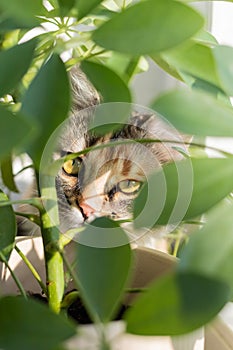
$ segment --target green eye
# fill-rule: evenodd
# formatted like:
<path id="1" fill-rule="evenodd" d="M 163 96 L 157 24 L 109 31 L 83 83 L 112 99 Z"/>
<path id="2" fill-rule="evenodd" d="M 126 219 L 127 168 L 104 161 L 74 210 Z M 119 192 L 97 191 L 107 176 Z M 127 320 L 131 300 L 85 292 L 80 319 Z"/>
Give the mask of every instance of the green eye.
<path id="1" fill-rule="evenodd" d="M 140 190 L 141 184 L 141 182 L 133 180 L 124 180 L 118 183 L 118 187 L 120 191 L 126 194 L 133 194 Z"/>
<path id="2" fill-rule="evenodd" d="M 81 158 L 77 158 L 75 159 L 71 159 L 67 161 L 63 164 L 63 169 L 67 174 L 72 175 L 77 175 L 79 173 L 82 161 Z"/>

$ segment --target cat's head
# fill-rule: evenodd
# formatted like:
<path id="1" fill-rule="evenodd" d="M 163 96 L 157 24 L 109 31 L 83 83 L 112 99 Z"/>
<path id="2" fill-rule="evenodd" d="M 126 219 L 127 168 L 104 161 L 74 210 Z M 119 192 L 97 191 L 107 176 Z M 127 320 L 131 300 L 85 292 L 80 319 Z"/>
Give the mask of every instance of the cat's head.
<path id="1" fill-rule="evenodd" d="M 60 169 L 56 178 L 56 185 L 59 207 L 61 232 L 82 225 L 84 221 L 91 222 L 95 217 L 107 216 L 115 220 L 123 220 L 131 218 L 133 202 L 143 184 L 151 173 L 165 163 L 180 159 L 182 155 L 175 149 L 176 141 L 182 142 L 181 136 L 163 120 L 154 114 L 137 112 L 132 114 L 127 122 L 121 128 L 114 132 L 109 132 L 104 136 L 100 137 L 88 130 L 90 117 L 88 111 L 82 111 L 71 116 L 64 127 L 58 143 L 57 157 L 82 151 L 88 147 L 97 148 L 72 160 L 66 161 Z M 132 140 L 147 140 L 145 139 L 170 140 L 171 142 L 140 143 Z"/>

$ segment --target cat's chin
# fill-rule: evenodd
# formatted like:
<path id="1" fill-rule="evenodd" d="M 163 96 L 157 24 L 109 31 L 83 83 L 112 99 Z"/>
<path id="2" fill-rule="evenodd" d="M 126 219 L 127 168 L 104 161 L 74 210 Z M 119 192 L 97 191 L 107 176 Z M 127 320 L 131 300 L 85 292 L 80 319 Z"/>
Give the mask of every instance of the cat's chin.
<path id="1" fill-rule="evenodd" d="M 68 211 L 62 213 L 62 219 L 60 223 L 59 228 L 60 232 L 65 233 L 69 230 L 83 226 L 84 222 L 84 218 L 82 214 L 78 208 L 73 206 L 71 206 Z"/>

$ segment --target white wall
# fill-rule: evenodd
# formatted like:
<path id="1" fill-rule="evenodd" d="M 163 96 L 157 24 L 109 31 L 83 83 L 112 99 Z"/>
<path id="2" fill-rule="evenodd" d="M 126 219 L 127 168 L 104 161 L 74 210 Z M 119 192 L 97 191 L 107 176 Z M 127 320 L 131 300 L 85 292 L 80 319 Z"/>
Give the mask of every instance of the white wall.
<path id="1" fill-rule="evenodd" d="M 220 44 L 233 46 L 233 4 L 229 2 L 226 2 L 220 1 L 218 2 L 214 2 L 213 4 L 212 21 L 212 26 L 211 30 L 213 34 L 217 39 Z"/>

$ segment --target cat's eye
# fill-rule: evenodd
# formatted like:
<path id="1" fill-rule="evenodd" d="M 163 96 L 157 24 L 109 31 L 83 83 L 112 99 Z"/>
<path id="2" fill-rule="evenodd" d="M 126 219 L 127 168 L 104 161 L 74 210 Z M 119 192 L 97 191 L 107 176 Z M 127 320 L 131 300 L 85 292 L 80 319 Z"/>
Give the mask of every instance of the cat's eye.
<path id="1" fill-rule="evenodd" d="M 141 182 L 134 180 L 124 180 L 118 183 L 118 187 L 120 191 L 126 194 L 133 194 L 139 191 L 139 190 L 141 186 Z"/>
<path id="2" fill-rule="evenodd" d="M 72 175 L 77 175 L 79 173 L 82 162 L 82 159 L 80 158 L 74 158 L 76 159 L 71 159 L 63 163 L 63 169 L 67 174 Z"/>

